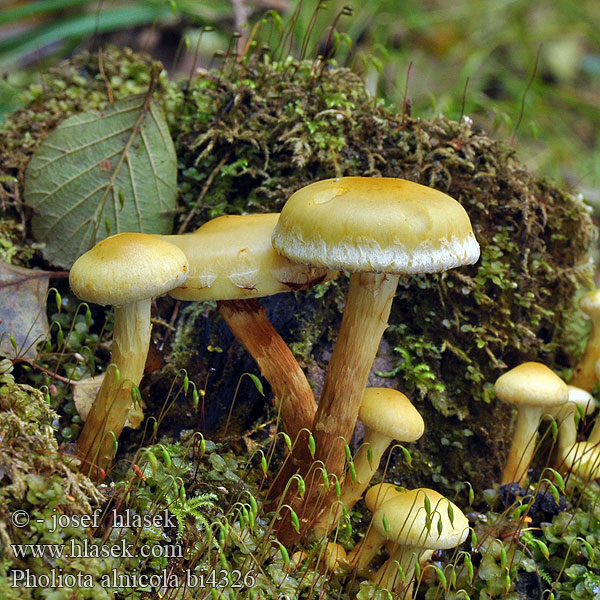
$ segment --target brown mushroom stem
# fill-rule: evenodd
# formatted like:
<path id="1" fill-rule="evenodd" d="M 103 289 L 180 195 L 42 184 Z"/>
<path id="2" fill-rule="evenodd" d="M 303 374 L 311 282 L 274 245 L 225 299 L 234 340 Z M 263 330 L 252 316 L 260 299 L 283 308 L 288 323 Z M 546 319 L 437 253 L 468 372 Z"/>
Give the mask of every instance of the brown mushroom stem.
<path id="1" fill-rule="evenodd" d="M 543 407 L 531 406 L 524 406 L 519 409 L 512 441 L 507 460 L 502 476 L 501 483 L 504 484 L 516 481 L 523 486 L 527 476 L 527 472 L 535 450 L 537 439 L 537 431 L 540 421 L 547 409 Z"/>
<path id="2" fill-rule="evenodd" d="M 82 470 L 96 477 L 92 464 L 106 470 L 112 462 L 114 451 L 114 439 L 118 439 L 123 429 L 132 404 L 132 386 L 138 386 L 142 378 L 150 341 L 151 323 L 151 299 L 143 299 L 114 309 L 114 324 L 111 363 L 118 367 L 120 378 L 116 379 L 116 369 L 111 367 L 106 371 L 101 387 L 88 415 L 77 442 L 77 454 L 83 461 Z"/>
<path id="3" fill-rule="evenodd" d="M 231 300 L 217 302 L 220 312 L 236 338 L 252 356 L 258 365 L 262 374 L 271 386 L 275 399 L 279 403 L 280 413 L 284 431 L 294 440 L 304 428 L 311 429 L 317 407 L 312 389 L 305 375 L 291 351 L 267 317 L 265 308 L 255 299 Z"/>
<path id="4" fill-rule="evenodd" d="M 316 446 L 316 457 L 323 461 L 329 474 L 336 475 L 341 481 L 345 468 L 344 444 L 350 440 L 357 420 L 359 408 L 370 371 L 378 350 L 383 333 L 388 326 L 388 318 L 399 279 L 399 275 L 355 272 L 350 274 L 350 286 L 346 301 L 342 323 L 328 369 L 314 422 L 314 431 Z"/>
<path id="5" fill-rule="evenodd" d="M 366 383 L 383 334 L 388 325 L 388 318 L 399 279 L 398 275 L 357 272 L 350 274 L 350 285 L 338 338 L 330 361 L 316 415 L 313 429 L 316 449 L 315 460 L 324 465 L 332 483 L 343 480 L 345 469 L 345 444 L 350 439 L 355 426 Z M 292 528 L 289 513 L 284 513 L 277 531 L 277 537 L 285 545 L 293 545 L 300 536 L 310 529 L 321 511 L 329 515 L 329 508 L 335 499 L 332 493 L 325 494 L 321 485 L 308 485 L 304 500 L 297 497 L 288 502 L 300 516 L 301 531 L 297 532 Z M 306 469 L 300 473 L 306 479 Z"/>

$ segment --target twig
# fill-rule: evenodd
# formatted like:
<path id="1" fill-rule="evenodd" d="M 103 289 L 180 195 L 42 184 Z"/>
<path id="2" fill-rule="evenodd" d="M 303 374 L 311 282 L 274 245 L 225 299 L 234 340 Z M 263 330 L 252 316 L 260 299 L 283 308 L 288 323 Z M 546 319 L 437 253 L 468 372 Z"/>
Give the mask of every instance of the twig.
<path id="1" fill-rule="evenodd" d="M 114 103 L 114 97 L 112 88 L 110 83 L 106 75 L 104 70 L 103 59 L 103 54 L 101 46 L 98 51 L 99 69 L 100 74 L 106 86 L 109 103 Z"/>
<path id="2" fill-rule="evenodd" d="M 410 61 L 407 70 L 405 82 L 405 88 L 403 97 L 402 110 L 402 119 L 401 128 L 403 132 L 405 129 L 408 98 L 408 89 L 410 73 L 412 68 L 412 61 Z"/>
<path id="3" fill-rule="evenodd" d="M 541 44 L 538 48 L 534 65 L 534 68 L 525 90 L 522 98 L 519 116 L 515 127 L 511 136 L 510 142 L 510 146 L 513 146 L 517 131 L 521 123 L 524 114 L 526 97 L 532 85 L 536 75 L 537 71 L 538 65 L 541 49 Z"/>
<path id="4" fill-rule="evenodd" d="M 27 359 L 17 358 L 12 361 L 13 365 L 19 363 L 25 363 L 34 368 L 48 375 L 54 379 L 70 385 L 74 385 L 77 384 L 77 381 L 61 376 L 54 372 L 31 361 Z"/>

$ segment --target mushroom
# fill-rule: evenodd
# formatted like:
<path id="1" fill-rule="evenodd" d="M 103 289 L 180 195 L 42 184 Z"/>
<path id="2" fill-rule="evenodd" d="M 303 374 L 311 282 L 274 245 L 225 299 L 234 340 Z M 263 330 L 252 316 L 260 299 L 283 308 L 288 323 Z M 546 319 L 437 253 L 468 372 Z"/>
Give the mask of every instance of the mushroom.
<path id="1" fill-rule="evenodd" d="M 392 441 L 411 442 L 418 440 L 424 432 L 424 421 L 420 414 L 403 393 L 390 388 L 372 388 L 365 389 L 358 416 L 365 426 L 364 440 L 354 458 L 355 472 L 356 476 L 354 481 L 347 474 L 342 490 L 340 502 L 349 511 L 361 497 L 379 467 L 382 456 Z M 332 516 L 328 511 L 321 514 L 314 527 L 316 533 L 323 533 L 335 526 L 343 511 L 337 509 Z"/>
<path id="2" fill-rule="evenodd" d="M 189 276 L 185 284 L 171 291 L 170 295 L 178 300 L 195 301 L 217 300 L 221 314 L 238 340 L 254 358 L 280 404 L 283 429 L 295 440 L 303 428 L 311 429 L 316 407 L 313 391 L 305 375 L 289 348 L 267 318 L 265 310 L 256 299 L 282 292 L 306 289 L 335 275 L 325 269 L 297 264 L 277 254 L 271 244 L 271 234 L 279 217 L 277 213 L 249 215 L 226 215 L 207 222 L 192 234 L 160 236 L 165 240 L 178 246 L 187 256 L 190 266 Z"/>
<path id="3" fill-rule="evenodd" d="M 588 441 L 583 441 L 577 443 L 572 446 L 570 451 L 565 457 L 565 464 L 566 470 L 571 471 L 586 480 L 600 479 L 600 448 L 597 444 L 593 444 Z"/>
<path id="4" fill-rule="evenodd" d="M 502 401 L 516 406 L 518 413 L 514 433 L 506 464 L 502 476 L 501 484 L 517 481 L 524 486 L 529 465 L 535 449 L 537 429 L 544 414 L 568 401 L 568 387 L 549 367 L 537 362 L 525 362 L 501 375 L 496 381 L 494 386 L 497 398 Z"/>
<path id="5" fill-rule="evenodd" d="M 468 537 L 469 527 L 467 518 L 457 506 L 434 490 L 425 487 L 401 493 L 379 506 L 375 512 L 373 519 L 373 526 L 382 536 L 396 544 L 391 553 L 390 557 L 381 567 L 373 578 L 373 582 L 393 593 L 403 593 L 405 598 L 412 598 L 414 568 L 417 561 L 424 551 L 431 549 L 451 549 L 461 544 Z M 406 577 L 404 586 L 398 571 L 399 566 Z"/>
<path id="6" fill-rule="evenodd" d="M 569 383 L 573 385 L 584 389 L 590 393 L 598 379 L 595 369 L 596 362 L 600 359 L 600 289 L 596 289 L 583 295 L 579 301 L 579 307 L 591 320 L 591 330 L 584 353 L 575 369 L 572 379 Z"/>
<path id="7" fill-rule="evenodd" d="M 583 415 L 591 415 L 595 409 L 595 402 L 593 396 L 585 390 L 571 385 L 567 385 L 568 393 L 568 402 L 554 409 L 550 409 L 550 413 L 556 421 L 558 425 L 557 464 L 562 465 L 565 458 L 577 441 L 577 427 L 575 417 L 575 413 L 581 410 Z"/>
<path id="8" fill-rule="evenodd" d="M 348 563 L 359 570 L 366 569 L 378 552 L 381 547 L 386 543 L 386 537 L 381 534 L 375 529 L 371 523 L 363 540 L 357 543 L 347 556 Z M 384 503 L 402 493 L 397 486 L 390 483 L 381 483 L 371 487 L 366 493 L 364 497 L 364 501 L 368 509 L 373 513 Z"/>
<path id="9" fill-rule="evenodd" d="M 74 293 L 85 301 L 114 306 L 114 323 L 111 362 L 117 367 L 108 369 L 78 440 L 77 453 L 87 466 L 95 463 L 105 470 L 112 463 L 114 442 L 122 431 L 132 404 L 132 390 L 141 380 L 150 342 L 151 322 L 151 300 L 182 284 L 188 275 L 188 262 L 183 252 L 175 246 L 152 235 L 140 233 L 121 233 L 105 239 L 76 260 L 70 271 L 70 286 Z"/>
<path id="10" fill-rule="evenodd" d="M 332 269 L 350 271 L 350 285 L 340 330 L 326 376 L 314 423 L 317 459 L 323 461 L 328 472 L 341 480 L 345 467 L 344 443 L 351 437 L 370 370 L 384 332 L 400 274 L 432 273 L 475 262 L 479 256 L 479 246 L 473 234 L 467 213 L 460 204 L 442 192 L 405 180 L 390 178 L 346 177 L 315 182 L 295 192 L 286 203 L 273 233 L 273 245 L 278 252 L 296 262 Z"/>
<path id="11" fill-rule="evenodd" d="M 327 571 L 334 572 L 338 571 L 341 566 L 347 563 L 347 554 L 344 548 L 340 544 L 333 542 L 328 542 L 325 546 L 323 559 L 324 566 Z"/>

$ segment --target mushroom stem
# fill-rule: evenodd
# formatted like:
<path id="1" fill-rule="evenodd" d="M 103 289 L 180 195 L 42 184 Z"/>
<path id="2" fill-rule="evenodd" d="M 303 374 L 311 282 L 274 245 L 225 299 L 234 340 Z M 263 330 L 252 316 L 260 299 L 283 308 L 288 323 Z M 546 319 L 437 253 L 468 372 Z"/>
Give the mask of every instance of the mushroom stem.
<path id="1" fill-rule="evenodd" d="M 344 445 L 351 437 L 357 420 L 359 408 L 370 371 L 378 350 L 383 333 L 388 326 L 388 318 L 399 279 L 399 275 L 355 272 L 350 274 L 350 286 L 346 301 L 342 323 L 328 369 L 314 422 L 314 430 L 317 458 L 323 461 L 328 472 L 342 480 L 345 468 L 345 458 Z"/>
<path id="2" fill-rule="evenodd" d="M 317 406 L 312 389 L 304 373 L 287 345 L 268 319 L 264 307 L 255 299 L 231 300 L 218 302 L 219 310 L 237 339 L 251 355 L 258 365 L 262 374 L 270 384 L 279 408 L 284 431 L 294 440 L 300 433 L 302 429 L 311 429 Z"/>
<path id="3" fill-rule="evenodd" d="M 81 433 L 78 439 L 77 454 L 84 461 L 83 470 L 92 470 L 90 465 L 96 465 L 104 470 L 110 466 L 113 457 L 114 443 L 122 431 L 132 404 L 131 387 L 139 385 L 142 378 L 150 341 L 151 323 L 151 299 L 143 299 L 114 309 L 114 324 L 111 362 L 119 371 L 119 380 L 116 376 L 116 369 L 111 367 L 106 371 L 101 387 L 88 415 Z"/>
<path id="4" fill-rule="evenodd" d="M 406 545 L 396 545 L 389 558 L 379 569 L 373 578 L 373 582 L 380 587 L 397 594 L 403 594 L 396 597 L 408 598 L 412 598 L 413 583 L 415 566 L 418 559 L 424 549 L 422 547 Z M 402 570 L 406 579 L 402 580 L 398 567 L 398 565 Z"/>
<path id="5" fill-rule="evenodd" d="M 583 295 L 579 301 L 579 305 L 582 311 L 590 317 L 591 321 L 591 329 L 584 353 L 576 367 L 572 378 L 569 384 L 591 392 L 598 378 L 595 367 L 597 362 L 600 358 L 600 288 Z"/>
<path id="6" fill-rule="evenodd" d="M 377 554 L 382 546 L 385 544 L 386 538 L 382 535 L 371 525 L 370 525 L 365 537 L 349 552 L 347 558 L 350 565 L 354 567 L 359 571 L 366 569 Z"/>
<path id="7" fill-rule="evenodd" d="M 362 496 L 365 490 L 378 469 L 382 456 L 392 441 L 392 438 L 380 434 L 369 429 L 366 429 L 364 439 L 354 458 L 354 463 L 357 481 L 353 482 L 351 477 L 347 476 L 343 487 L 341 499 L 349 511 Z M 371 460 L 369 460 L 369 454 L 371 454 Z"/>
<path id="8" fill-rule="evenodd" d="M 600 444 L 600 415 L 597 416 L 593 427 L 588 437 L 587 442 L 592 445 L 596 445 Z"/>
<path id="9" fill-rule="evenodd" d="M 527 476 L 527 472 L 535 450 L 537 439 L 537 430 L 540 421 L 545 411 L 544 407 L 528 406 L 524 406 L 519 409 L 512 441 L 507 460 L 502 476 L 501 483 L 504 484 L 516 481 L 523 486 Z"/>
<path id="10" fill-rule="evenodd" d="M 574 404 L 570 403 L 564 407 L 555 415 L 555 419 L 558 425 L 558 436 L 556 456 L 558 465 L 562 464 L 566 456 L 577 441 L 577 428 L 575 420 L 575 412 L 577 409 Z"/>
<path id="11" fill-rule="evenodd" d="M 349 511 L 362 496 L 379 466 L 381 458 L 393 439 L 367 428 L 365 434 L 363 442 L 354 457 L 354 462 L 356 477 L 354 482 L 350 475 L 346 475 L 339 503 L 331 514 L 327 511 L 321 513 L 314 526 L 314 530 L 317 535 L 325 535 L 329 530 L 333 529 L 343 514 L 342 505 Z M 369 461 L 369 449 L 371 449 L 371 461 Z"/>
<path id="12" fill-rule="evenodd" d="M 591 393 L 598 378 L 595 371 L 596 362 L 600 357 L 600 327 L 593 323 L 591 332 L 584 353 L 576 367 L 572 378 L 569 382 L 569 384 L 583 389 Z"/>

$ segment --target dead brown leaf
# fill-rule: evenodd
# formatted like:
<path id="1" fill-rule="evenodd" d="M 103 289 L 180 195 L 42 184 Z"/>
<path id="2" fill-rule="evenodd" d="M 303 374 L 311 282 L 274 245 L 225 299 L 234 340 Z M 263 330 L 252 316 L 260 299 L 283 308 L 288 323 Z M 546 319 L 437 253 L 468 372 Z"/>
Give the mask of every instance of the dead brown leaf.
<path id="1" fill-rule="evenodd" d="M 18 357 L 35 358 L 36 354 L 36 344 L 47 335 L 49 328 L 46 312 L 46 300 L 50 273 L 46 271 L 28 269 L 0 262 L 0 354 L 12 358 Z M 16 353 L 10 341 L 10 335 L 14 337 L 17 349 Z"/>

